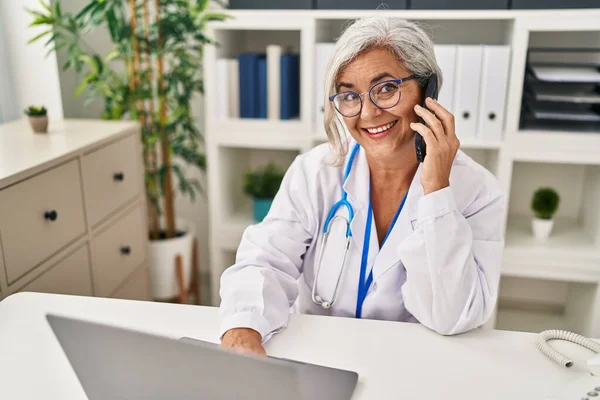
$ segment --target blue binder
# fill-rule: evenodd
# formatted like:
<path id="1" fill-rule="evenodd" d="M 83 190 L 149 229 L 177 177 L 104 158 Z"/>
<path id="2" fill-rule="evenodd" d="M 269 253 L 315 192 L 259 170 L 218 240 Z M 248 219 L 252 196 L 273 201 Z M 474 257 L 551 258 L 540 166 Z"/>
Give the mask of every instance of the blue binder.
<path id="1" fill-rule="evenodd" d="M 299 54 L 282 54 L 281 59 L 280 84 L 280 118 L 283 120 L 298 118 L 300 110 L 300 59 Z"/>

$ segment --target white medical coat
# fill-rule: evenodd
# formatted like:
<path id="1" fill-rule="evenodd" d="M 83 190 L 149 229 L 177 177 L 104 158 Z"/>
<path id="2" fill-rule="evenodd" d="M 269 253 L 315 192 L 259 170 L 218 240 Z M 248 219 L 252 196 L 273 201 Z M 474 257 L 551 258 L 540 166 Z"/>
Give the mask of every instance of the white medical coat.
<path id="1" fill-rule="evenodd" d="M 504 241 L 503 225 L 506 202 L 494 176 L 460 150 L 451 169 L 450 186 L 425 196 L 420 181 L 421 163 L 411 184 L 404 207 L 386 241 L 380 250 L 375 225 L 371 230 L 367 272 L 373 270 L 373 281 L 362 307 L 362 318 L 418 322 L 441 334 L 447 335 L 461 333 L 484 324 L 493 313 L 498 290 Z M 311 298 L 317 255 L 322 243 L 324 223 L 331 208 L 342 196 L 343 173 L 350 151 L 343 166 L 328 166 L 331 156 L 328 144 L 323 144 L 297 157 L 288 170 L 266 219 L 245 229 L 233 266 L 226 269 L 221 278 L 220 335 L 235 327 L 252 328 L 260 333 L 265 341 L 286 325 L 291 311 L 304 313 L 348 317 L 355 316 L 361 260 L 369 200 L 369 169 L 363 148 L 359 150 L 344 188 L 355 213 L 351 226 L 352 237 L 336 300 L 328 311 L 313 303 Z M 324 262 L 319 275 L 318 294 L 330 301 L 340 270 L 340 263 Z M 344 233 L 338 229 L 337 240 L 331 235 L 328 246 L 341 255 Z M 340 215 L 348 215 L 342 207 Z"/>

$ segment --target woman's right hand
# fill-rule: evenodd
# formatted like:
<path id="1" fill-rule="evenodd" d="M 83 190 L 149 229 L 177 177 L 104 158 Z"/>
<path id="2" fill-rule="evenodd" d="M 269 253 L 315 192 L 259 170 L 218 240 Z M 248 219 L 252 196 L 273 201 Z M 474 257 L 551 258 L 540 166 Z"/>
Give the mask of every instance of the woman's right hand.
<path id="1" fill-rule="evenodd" d="M 244 353 L 253 353 L 266 356 L 266 352 L 262 344 L 262 337 L 258 332 L 252 329 L 244 328 L 235 328 L 230 330 L 229 330 L 223 335 L 220 346 L 226 349 L 230 349 Z"/>

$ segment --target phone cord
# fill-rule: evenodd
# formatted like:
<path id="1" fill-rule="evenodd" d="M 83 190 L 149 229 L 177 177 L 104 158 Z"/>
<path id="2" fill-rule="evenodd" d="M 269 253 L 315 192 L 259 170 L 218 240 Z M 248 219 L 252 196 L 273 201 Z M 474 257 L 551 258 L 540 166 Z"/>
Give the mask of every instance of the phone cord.
<path id="1" fill-rule="evenodd" d="M 537 346 L 544 354 L 562 366 L 568 368 L 573 365 L 573 361 L 557 351 L 548 345 L 546 341 L 553 340 L 563 340 L 575 343 L 588 349 L 596 353 L 600 353 L 600 343 L 594 341 L 576 333 L 560 330 L 547 330 L 542 332 L 538 335 Z"/>

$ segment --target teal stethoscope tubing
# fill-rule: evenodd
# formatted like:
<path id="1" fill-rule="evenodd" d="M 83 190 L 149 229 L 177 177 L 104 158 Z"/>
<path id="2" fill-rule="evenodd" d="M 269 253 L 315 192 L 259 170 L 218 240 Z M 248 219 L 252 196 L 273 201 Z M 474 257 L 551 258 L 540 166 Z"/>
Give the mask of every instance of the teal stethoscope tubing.
<path id="1" fill-rule="evenodd" d="M 326 309 L 331 307 L 335 301 L 341 276 L 342 275 L 352 233 L 350 225 L 354 217 L 354 212 L 353 208 L 347 199 L 347 192 L 342 188 L 342 198 L 336 203 L 332 207 L 325 222 L 322 249 L 318 259 L 317 268 L 315 272 L 312 295 L 314 302 Z M 346 237 L 346 242 L 342 264 L 342 268 L 338 276 L 333 296 L 331 302 L 324 301 L 321 297 L 316 294 L 316 286 L 321 265 L 322 257 L 329 233 L 329 228 L 332 221 L 336 218 L 335 214 L 340 207 L 345 207 L 348 211 L 349 218 L 347 222 Z M 362 307 L 367 294 L 373 280 L 373 274 L 372 269 L 366 278 L 366 273 L 373 215 L 372 210 L 372 203 L 369 199 L 368 214 L 363 245 L 359 280 L 358 285 L 358 293 L 355 314 L 357 319 L 362 317 Z M 351 154 L 345 169 L 343 182 L 345 183 L 350 173 L 354 159 L 360 147 L 357 142 L 352 150 Z M 393 219 L 383 240 L 382 245 L 384 245 L 398 218 L 404 206 L 408 193 L 407 191 Z"/>

